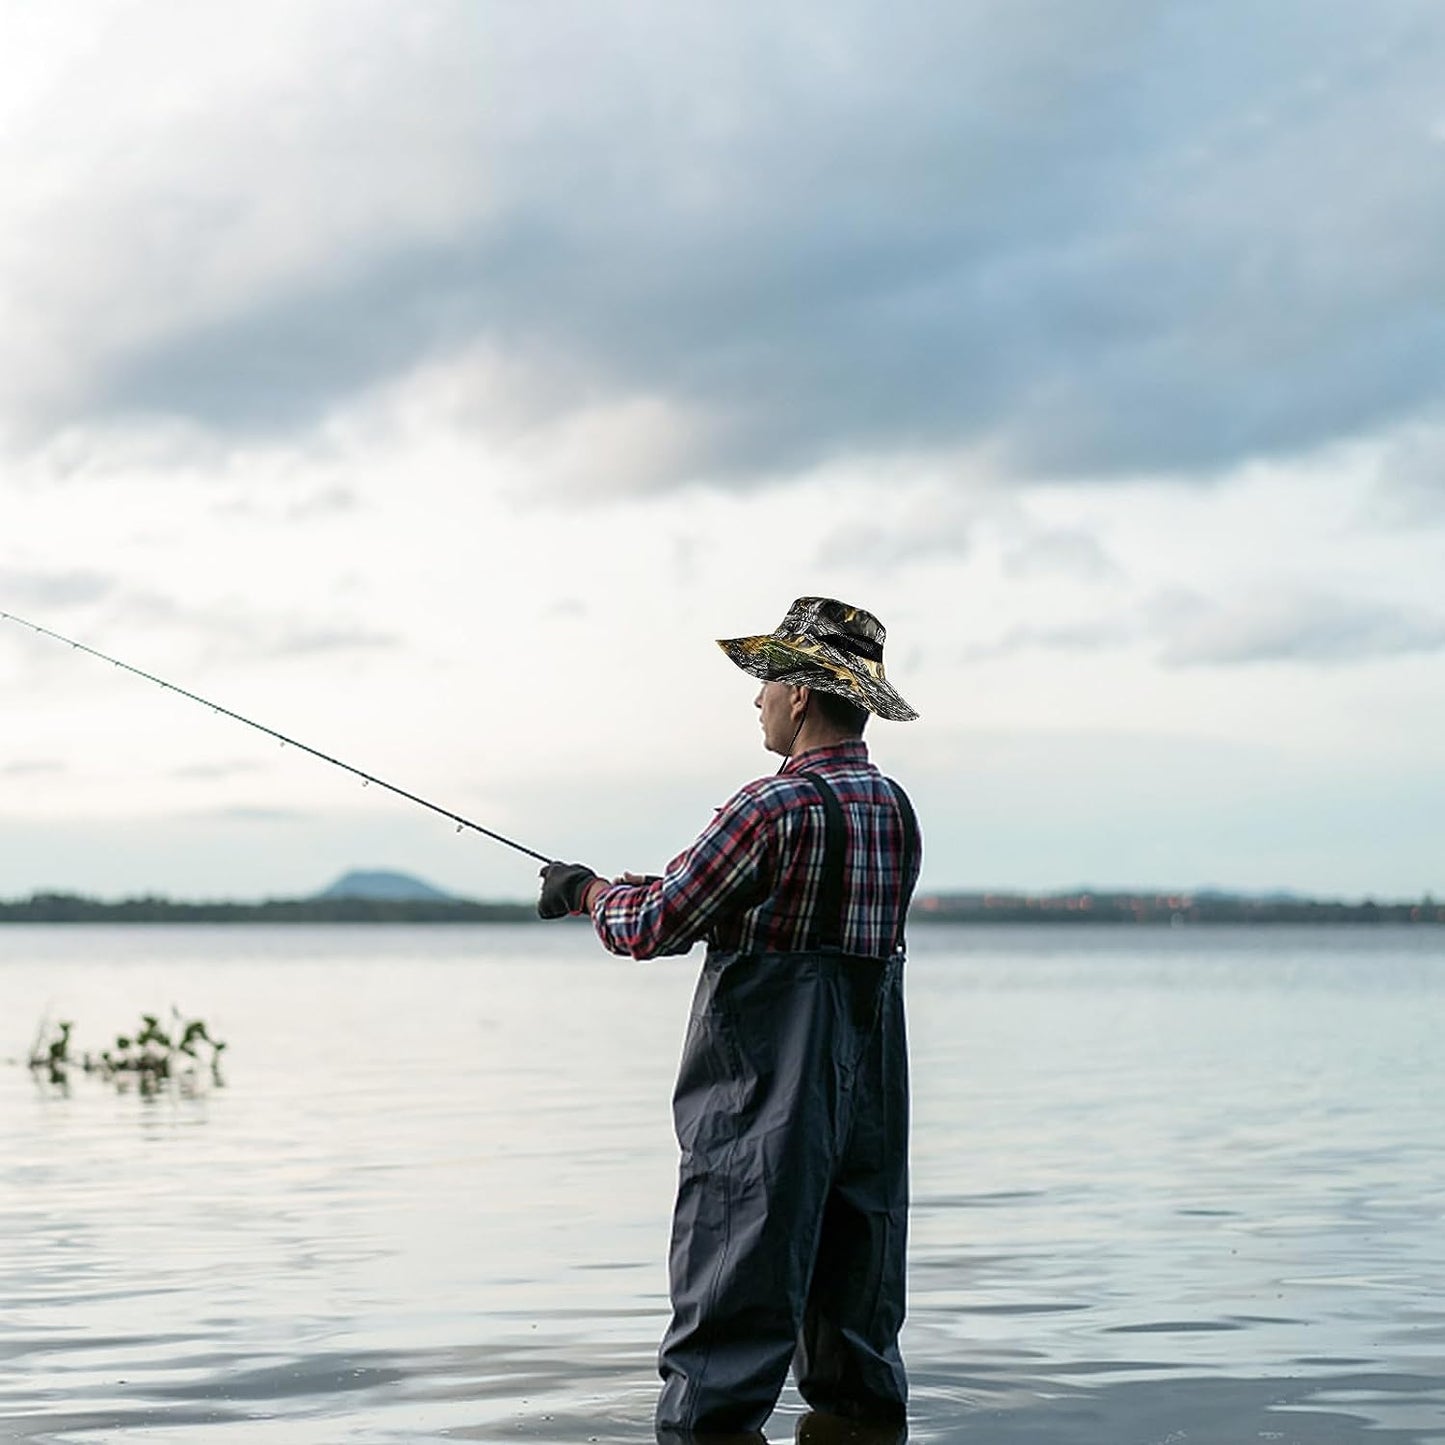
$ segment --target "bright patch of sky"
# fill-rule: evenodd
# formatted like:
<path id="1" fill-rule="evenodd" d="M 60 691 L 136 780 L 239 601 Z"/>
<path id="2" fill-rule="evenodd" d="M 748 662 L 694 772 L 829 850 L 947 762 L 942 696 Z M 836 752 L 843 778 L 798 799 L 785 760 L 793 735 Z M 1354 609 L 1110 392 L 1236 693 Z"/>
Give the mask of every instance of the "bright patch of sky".
<path id="1" fill-rule="evenodd" d="M 1432 5 L 1063 4 L 768 7 L 299 3 L 224 7 L 95 3 L 0 14 L 0 606 L 120 656 L 539 848 L 607 870 L 660 867 L 739 783 L 765 769 L 748 680 L 710 639 L 772 629 L 794 596 L 821 592 L 871 607 L 889 627 L 888 670 L 923 720 L 869 730 L 876 757 L 914 793 L 927 831 L 926 887 L 1227 886 L 1406 895 L 1445 884 L 1441 475 L 1445 457 L 1445 213 L 1438 95 L 1445 22 Z M 310 892 L 350 866 L 402 867 L 472 896 L 526 896 L 535 865 L 201 709 L 8 624 L 0 632 L 0 897 L 44 887 L 228 897 Z"/>

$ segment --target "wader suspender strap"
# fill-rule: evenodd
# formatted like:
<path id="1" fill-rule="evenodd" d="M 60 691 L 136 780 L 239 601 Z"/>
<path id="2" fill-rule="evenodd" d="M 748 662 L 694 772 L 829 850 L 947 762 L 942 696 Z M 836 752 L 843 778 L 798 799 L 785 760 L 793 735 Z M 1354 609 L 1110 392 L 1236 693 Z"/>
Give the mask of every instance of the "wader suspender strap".
<path id="1" fill-rule="evenodd" d="M 896 930 L 896 950 L 901 953 L 906 951 L 905 928 L 912 892 L 912 876 L 919 848 L 919 829 L 915 811 L 904 789 L 892 779 L 884 779 L 893 794 L 900 813 L 904 833 L 900 885 L 900 902 Z"/>
<path id="2" fill-rule="evenodd" d="M 824 851 L 818 896 L 815 947 L 841 949 L 844 912 L 844 870 L 847 835 L 841 806 L 832 787 L 816 772 L 799 772 L 816 788 L 824 809 Z M 895 800 L 900 816 L 903 834 L 901 862 L 899 908 L 895 929 L 895 951 L 906 952 L 905 927 L 912 891 L 912 876 L 919 845 L 919 830 L 915 811 L 904 789 L 891 779 L 884 779 Z"/>
<path id="3" fill-rule="evenodd" d="M 847 834 L 841 807 L 835 792 L 817 773 L 804 773 L 818 793 L 824 809 L 824 848 L 816 911 L 817 922 L 813 944 L 815 948 L 841 950 L 843 930 L 844 892 L 844 872 Z"/>

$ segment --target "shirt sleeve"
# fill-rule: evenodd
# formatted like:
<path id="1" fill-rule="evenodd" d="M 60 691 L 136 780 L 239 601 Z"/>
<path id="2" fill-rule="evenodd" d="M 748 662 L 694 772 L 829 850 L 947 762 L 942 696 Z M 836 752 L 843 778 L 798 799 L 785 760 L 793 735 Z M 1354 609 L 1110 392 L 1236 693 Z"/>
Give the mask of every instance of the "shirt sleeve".
<path id="1" fill-rule="evenodd" d="M 744 789 L 723 806 L 692 846 L 672 861 L 661 879 L 641 885 L 618 884 L 599 893 L 590 914 L 599 939 L 611 952 L 640 959 L 685 953 L 728 914 L 754 902 L 761 894 L 771 842 L 767 810 L 749 789 Z"/>

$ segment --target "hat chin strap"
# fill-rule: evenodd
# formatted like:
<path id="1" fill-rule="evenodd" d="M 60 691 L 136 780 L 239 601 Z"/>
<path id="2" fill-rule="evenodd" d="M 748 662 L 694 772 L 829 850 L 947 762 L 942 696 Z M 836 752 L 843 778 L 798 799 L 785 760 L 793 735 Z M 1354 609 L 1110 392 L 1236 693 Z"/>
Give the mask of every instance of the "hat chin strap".
<path id="1" fill-rule="evenodd" d="M 806 722 L 811 698 L 805 703 L 803 713 L 796 728 L 785 754 L 777 770 L 778 775 L 785 769 L 792 756 L 794 748 Z"/>

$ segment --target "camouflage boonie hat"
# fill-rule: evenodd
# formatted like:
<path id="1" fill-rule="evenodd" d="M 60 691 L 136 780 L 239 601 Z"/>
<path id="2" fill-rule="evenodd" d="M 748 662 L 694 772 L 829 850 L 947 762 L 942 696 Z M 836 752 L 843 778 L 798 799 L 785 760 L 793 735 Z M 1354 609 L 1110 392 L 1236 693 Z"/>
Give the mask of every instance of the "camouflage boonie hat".
<path id="1" fill-rule="evenodd" d="M 806 597 L 795 600 L 779 627 L 769 635 L 719 640 L 718 645 L 739 668 L 764 681 L 775 681 L 836 694 L 882 718 L 903 722 L 919 717 L 885 678 L 883 664 L 884 627 L 870 612 L 828 598 Z"/>

